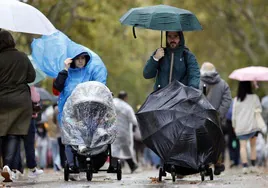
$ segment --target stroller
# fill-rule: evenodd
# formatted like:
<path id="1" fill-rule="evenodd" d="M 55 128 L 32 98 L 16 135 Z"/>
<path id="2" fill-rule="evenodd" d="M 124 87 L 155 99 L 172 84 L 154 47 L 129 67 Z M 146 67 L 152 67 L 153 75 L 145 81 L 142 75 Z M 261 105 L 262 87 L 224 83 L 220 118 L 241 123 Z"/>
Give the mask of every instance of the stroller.
<path id="1" fill-rule="evenodd" d="M 82 154 L 78 152 L 78 147 L 74 146 L 72 146 L 72 151 L 74 155 L 74 169 L 70 171 L 69 165 L 66 160 L 64 170 L 64 180 L 67 181 L 69 180 L 69 175 L 72 174 L 78 174 L 81 172 L 86 172 L 86 177 L 88 181 L 91 181 L 93 177 L 93 173 L 97 173 L 100 171 L 105 171 L 108 173 L 116 173 L 117 175 L 117 180 L 121 180 L 122 177 L 121 162 L 120 160 L 117 160 L 117 164 L 116 168 L 112 167 L 110 162 L 110 166 L 106 169 L 99 169 L 103 166 L 107 159 L 108 156 L 111 162 L 112 158 L 111 153 L 111 146 L 112 145 L 108 144 L 108 148 L 103 152 L 99 154 L 94 155 L 86 154 Z"/>
<path id="2" fill-rule="evenodd" d="M 99 82 L 89 81 L 78 85 L 67 100 L 64 106 L 62 121 L 62 140 L 64 144 L 68 145 L 73 153 L 74 166 L 70 169 L 70 165 L 66 162 L 64 170 L 64 180 L 68 182 L 70 174 L 77 174 L 81 172 L 86 172 L 87 181 L 91 181 L 94 173 L 98 173 L 98 171 L 107 171 L 107 173 L 116 173 L 119 181 L 122 177 L 122 173 L 120 160 L 117 161 L 116 167 L 112 167 L 110 161 L 110 167 L 106 170 L 100 170 L 106 161 L 108 156 L 110 160 L 112 159 L 111 152 L 111 145 L 115 139 L 116 135 L 115 121 L 116 119 L 115 109 L 111 92 L 109 90 L 105 85 Z M 83 150 L 79 150 L 82 145 Z"/>
<path id="3" fill-rule="evenodd" d="M 159 181 L 162 181 L 162 176 L 166 176 L 166 172 L 171 173 L 173 182 L 175 181 L 177 175 L 187 175 L 199 173 L 203 182 L 205 180 L 205 176 L 209 176 L 210 180 L 213 180 L 213 173 L 210 165 L 215 164 L 220 156 L 220 152 L 224 142 L 223 138 L 223 134 L 219 126 L 219 122 L 217 112 L 207 100 L 202 91 L 186 86 L 176 80 L 164 88 L 156 91 L 150 94 L 136 115 L 139 123 L 144 144 L 155 152 L 163 161 L 163 166 L 159 170 Z"/>

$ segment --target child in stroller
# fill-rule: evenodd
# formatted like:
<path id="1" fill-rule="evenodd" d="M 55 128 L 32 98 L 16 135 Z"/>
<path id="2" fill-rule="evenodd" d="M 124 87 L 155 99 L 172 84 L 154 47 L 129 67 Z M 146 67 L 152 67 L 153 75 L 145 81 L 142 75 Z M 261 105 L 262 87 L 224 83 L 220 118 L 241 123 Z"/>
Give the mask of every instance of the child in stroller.
<path id="1" fill-rule="evenodd" d="M 120 161 L 117 161 L 117 168 L 112 171 L 110 166 L 107 170 L 100 170 L 106 161 L 108 156 L 112 159 L 111 152 L 111 147 L 110 145 L 114 140 L 116 136 L 115 121 L 116 117 L 114 104 L 113 103 L 111 94 L 106 86 L 100 83 L 91 81 L 79 84 L 68 99 L 64 107 L 62 119 L 62 135 L 63 143 L 70 146 L 68 148 L 73 152 L 73 166 L 71 166 L 69 161 L 65 163 L 64 178 L 68 182 L 70 174 L 77 174 L 81 172 L 86 172 L 87 180 L 91 182 L 93 173 L 97 173 L 99 171 L 106 171 L 109 173 L 117 173 L 117 179 L 120 180 L 122 175 Z M 90 92 L 86 90 L 90 88 Z"/>

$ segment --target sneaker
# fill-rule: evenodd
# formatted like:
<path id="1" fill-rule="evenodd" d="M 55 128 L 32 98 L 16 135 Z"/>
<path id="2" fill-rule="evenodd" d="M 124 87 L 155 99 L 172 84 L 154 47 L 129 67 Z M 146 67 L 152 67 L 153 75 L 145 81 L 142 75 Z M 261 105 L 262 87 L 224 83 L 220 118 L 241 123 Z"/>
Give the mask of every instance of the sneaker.
<path id="1" fill-rule="evenodd" d="M 1 171 L 1 175 L 5 178 L 3 181 L 4 182 L 13 182 L 12 179 L 12 172 L 8 166 L 6 164 L 3 168 L 2 173 Z"/>
<path id="2" fill-rule="evenodd" d="M 44 171 L 35 167 L 34 169 L 29 169 L 28 173 L 28 177 L 31 178 L 35 178 L 40 175 L 44 173 Z"/>
<path id="3" fill-rule="evenodd" d="M 22 180 L 23 178 L 23 174 L 18 170 L 12 170 L 12 179 L 15 180 Z"/>
<path id="4" fill-rule="evenodd" d="M 225 169 L 225 165 L 223 164 L 217 164 L 216 166 L 215 164 L 214 171 L 214 175 L 220 175 L 222 171 L 223 172 Z"/>
<path id="5" fill-rule="evenodd" d="M 248 174 L 249 170 L 248 171 L 248 167 L 243 167 L 242 170 L 243 175 L 244 174 Z"/>
<path id="6" fill-rule="evenodd" d="M 252 173 L 257 173 L 258 171 L 256 166 L 251 166 L 250 168 L 249 166 L 249 171 Z"/>

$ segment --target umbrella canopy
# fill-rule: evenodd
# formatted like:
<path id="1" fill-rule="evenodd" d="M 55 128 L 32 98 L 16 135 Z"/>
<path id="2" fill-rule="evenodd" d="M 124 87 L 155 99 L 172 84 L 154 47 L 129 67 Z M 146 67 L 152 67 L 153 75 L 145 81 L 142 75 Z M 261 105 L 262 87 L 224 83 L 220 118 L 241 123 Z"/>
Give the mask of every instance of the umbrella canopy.
<path id="1" fill-rule="evenodd" d="M 143 28 L 155 30 L 168 31 L 186 31 L 203 30 L 198 20 L 195 15 L 191 12 L 187 10 L 174 7 L 166 5 L 155 5 L 157 6 L 152 6 L 136 8 L 131 9 L 125 14 L 120 18 L 120 22 L 125 25 L 128 25 Z"/>
<path id="2" fill-rule="evenodd" d="M 164 88 L 150 94 L 146 101 L 139 110 L 136 115 L 138 120 L 144 144 L 146 145 L 162 158 L 166 164 L 179 166 L 180 174 L 190 174 L 199 170 L 205 165 L 216 162 L 223 146 L 223 135 L 219 126 L 219 122 L 217 112 L 207 100 L 200 90 L 185 86 L 177 81 L 174 81 Z"/>
<path id="3" fill-rule="evenodd" d="M 21 1 L 11 0 L 0 0 L 0 28 L 16 32 L 21 32 L 34 34 L 45 35 L 49 35 L 57 31 L 55 28 L 47 18 L 37 9 L 25 3 L 19 2 Z"/>
<path id="4" fill-rule="evenodd" d="M 229 76 L 230 79 L 232 79 L 240 81 L 268 81 L 268 69 L 267 67 L 257 66 L 249 66 L 251 67 L 247 67 L 239 69 L 234 70 Z"/>
<path id="5" fill-rule="evenodd" d="M 32 86 L 30 85 L 35 85 L 35 84 L 40 82 L 46 78 L 46 74 L 44 72 L 37 68 L 35 62 L 33 60 L 31 55 L 28 56 L 28 57 L 30 60 L 36 72 L 36 77 L 34 81 L 35 82 L 33 82 L 28 85 Z"/>
<path id="6" fill-rule="evenodd" d="M 57 98 L 56 96 L 52 96 L 46 89 L 38 87 L 36 87 L 36 91 L 39 93 L 40 97 L 41 100 L 44 101 L 50 101 L 54 103 L 56 103 L 57 99 Z"/>

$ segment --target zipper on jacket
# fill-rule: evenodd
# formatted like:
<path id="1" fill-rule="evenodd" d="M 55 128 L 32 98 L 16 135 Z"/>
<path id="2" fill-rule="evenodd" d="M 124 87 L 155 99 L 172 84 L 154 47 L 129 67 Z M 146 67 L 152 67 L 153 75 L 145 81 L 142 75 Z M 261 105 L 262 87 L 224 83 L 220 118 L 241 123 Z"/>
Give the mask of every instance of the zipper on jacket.
<path id="1" fill-rule="evenodd" d="M 173 72 L 174 58 L 174 52 L 172 52 L 171 55 L 170 69 L 169 80 L 169 85 L 171 83 L 172 79 Z"/>

